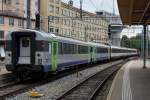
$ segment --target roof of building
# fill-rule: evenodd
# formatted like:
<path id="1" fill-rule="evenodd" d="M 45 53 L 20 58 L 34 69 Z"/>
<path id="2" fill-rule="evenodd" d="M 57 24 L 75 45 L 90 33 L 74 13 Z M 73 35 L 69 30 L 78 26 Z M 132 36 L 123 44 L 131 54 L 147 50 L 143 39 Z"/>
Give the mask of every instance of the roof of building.
<path id="1" fill-rule="evenodd" d="M 76 10 L 74 11 L 80 12 L 80 9 L 76 7 L 72 6 L 69 5 L 69 4 L 62 2 L 61 3 L 61 4 L 67 7 L 69 7 L 69 9 Z M 83 14 L 91 16 L 97 16 L 97 14 L 89 12 L 89 11 L 82 10 Z"/>
<path id="2" fill-rule="evenodd" d="M 28 18 L 21 16 L 20 16 L 14 13 L 5 11 L 1 12 L 0 10 L 0 16 L 4 16 L 11 17 L 15 18 L 22 19 L 26 20 Z M 32 21 L 35 21 L 35 19 L 31 18 Z"/>
<path id="3" fill-rule="evenodd" d="M 130 25 L 139 25 L 143 24 L 147 23 L 145 24 L 150 24 L 150 12 L 149 14 L 150 10 L 150 0 L 118 0 L 118 6 L 120 14 L 123 24 Z"/>

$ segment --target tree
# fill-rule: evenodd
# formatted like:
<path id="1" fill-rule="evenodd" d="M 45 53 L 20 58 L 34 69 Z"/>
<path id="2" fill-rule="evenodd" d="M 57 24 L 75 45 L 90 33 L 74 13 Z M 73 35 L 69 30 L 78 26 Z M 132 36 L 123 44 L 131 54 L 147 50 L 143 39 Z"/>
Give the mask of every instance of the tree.
<path id="1" fill-rule="evenodd" d="M 124 34 L 121 40 L 121 46 L 124 47 L 129 47 L 130 46 L 130 42 L 129 38 L 125 35 Z"/>
<path id="2" fill-rule="evenodd" d="M 141 50 L 142 40 L 142 36 L 140 35 L 136 35 L 138 36 L 132 37 L 130 39 L 130 46 L 131 48 L 135 48 L 139 50 Z"/>

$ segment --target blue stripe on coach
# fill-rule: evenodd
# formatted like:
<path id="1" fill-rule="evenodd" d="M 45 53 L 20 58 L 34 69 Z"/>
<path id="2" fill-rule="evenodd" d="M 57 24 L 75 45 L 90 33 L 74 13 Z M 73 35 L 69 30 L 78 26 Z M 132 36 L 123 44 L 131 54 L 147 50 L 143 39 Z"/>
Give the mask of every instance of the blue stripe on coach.
<path id="1" fill-rule="evenodd" d="M 82 61 L 76 61 L 63 63 L 59 63 L 57 68 L 60 69 L 71 66 L 74 66 L 75 65 L 88 63 L 88 60 L 84 60 Z M 44 65 L 44 72 L 47 72 L 51 71 L 52 65 Z"/>

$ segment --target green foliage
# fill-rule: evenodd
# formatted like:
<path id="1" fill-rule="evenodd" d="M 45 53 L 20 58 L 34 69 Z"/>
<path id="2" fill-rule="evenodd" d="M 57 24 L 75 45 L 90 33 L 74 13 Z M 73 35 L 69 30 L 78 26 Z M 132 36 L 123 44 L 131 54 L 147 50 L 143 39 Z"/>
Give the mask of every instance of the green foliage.
<path id="1" fill-rule="evenodd" d="M 125 34 L 122 38 L 121 42 L 121 46 L 130 48 L 134 48 L 140 50 L 141 52 L 142 40 L 142 36 L 140 35 L 138 35 L 134 37 L 128 38 Z"/>
<path id="2" fill-rule="evenodd" d="M 130 42 L 129 38 L 125 35 L 124 34 L 121 40 L 121 46 L 124 47 L 129 47 Z"/>
<path id="3" fill-rule="evenodd" d="M 141 51 L 142 41 L 142 36 L 138 35 L 134 37 L 131 37 L 130 40 L 130 46 L 131 48 L 135 48 Z"/>

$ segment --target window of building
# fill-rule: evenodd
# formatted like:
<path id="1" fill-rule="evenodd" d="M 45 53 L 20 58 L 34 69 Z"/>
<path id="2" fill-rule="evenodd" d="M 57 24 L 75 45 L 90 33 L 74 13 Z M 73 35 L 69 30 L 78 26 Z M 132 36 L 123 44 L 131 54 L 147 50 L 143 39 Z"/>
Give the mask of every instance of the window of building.
<path id="1" fill-rule="evenodd" d="M 7 4 L 11 4 L 11 1 L 13 0 L 7 0 Z"/>
<path id="2" fill-rule="evenodd" d="M 20 9 L 18 8 L 16 8 L 16 12 L 19 12 Z"/>
<path id="3" fill-rule="evenodd" d="M 58 5 L 60 2 L 60 0 L 55 0 L 55 1 Z"/>
<path id="4" fill-rule="evenodd" d="M 2 16 L 0 16 L 0 24 L 4 24 L 4 17 Z"/>
<path id="5" fill-rule="evenodd" d="M 59 17 L 54 17 L 54 19 L 53 19 L 55 22 L 55 24 L 59 24 L 60 20 Z"/>
<path id="6" fill-rule="evenodd" d="M 71 13 L 71 17 L 74 17 L 74 15 L 75 14 Z"/>
<path id="7" fill-rule="evenodd" d="M 49 0 L 49 2 L 54 2 L 54 0 Z"/>
<path id="8" fill-rule="evenodd" d="M 68 11 L 68 15 L 71 16 L 70 11 Z"/>
<path id="9" fill-rule="evenodd" d="M 56 7 L 55 11 L 56 9 L 56 14 L 59 14 L 59 7 Z"/>
<path id="10" fill-rule="evenodd" d="M 0 31 L 0 38 L 3 39 L 4 39 L 4 31 Z"/>
<path id="11" fill-rule="evenodd" d="M 59 33 L 59 28 L 56 28 L 55 31 L 57 33 Z"/>
<path id="12" fill-rule="evenodd" d="M 54 28 L 51 26 L 50 25 L 49 32 L 54 32 Z"/>
<path id="13" fill-rule="evenodd" d="M 54 22 L 54 16 L 49 16 L 49 22 Z"/>
<path id="14" fill-rule="evenodd" d="M 4 5 L 5 4 L 9 4 L 10 5 L 12 0 L 3 0 Z"/>
<path id="15" fill-rule="evenodd" d="M 18 19 L 18 26 L 19 26 L 23 27 L 24 25 L 24 20 L 20 19 Z"/>
<path id="16" fill-rule="evenodd" d="M 64 15 L 66 15 L 67 11 L 65 9 L 64 11 Z"/>
<path id="17" fill-rule="evenodd" d="M 62 16 L 64 14 L 64 10 L 62 8 L 61 12 Z"/>
<path id="18" fill-rule="evenodd" d="M 64 19 L 64 25 L 67 25 L 67 21 L 68 20 Z"/>
<path id="19" fill-rule="evenodd" d="M 78 16 L 78 12 L 76 12 L 76 18 Z"/>
<path id="20" fill-rule="evenodd" d="M 55 6 L 51 5 L 49 7 L 49 12 L 53 13 L 54 11 L 54 7 Z"/>
<path id="21" fill-rule="evenodd" d="M 9 25 L 14 25 L 14 18 L 9 18 Z"/>
<path id="22" fill-rule="evenodd" d="M 16 0 L 16 5 L 19 5 L 20 4 L 19 1 L 20 0 Z"/>

